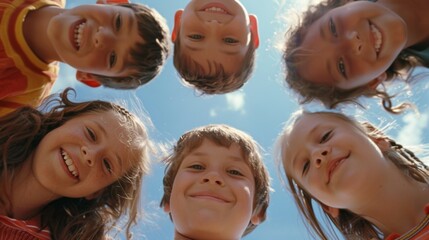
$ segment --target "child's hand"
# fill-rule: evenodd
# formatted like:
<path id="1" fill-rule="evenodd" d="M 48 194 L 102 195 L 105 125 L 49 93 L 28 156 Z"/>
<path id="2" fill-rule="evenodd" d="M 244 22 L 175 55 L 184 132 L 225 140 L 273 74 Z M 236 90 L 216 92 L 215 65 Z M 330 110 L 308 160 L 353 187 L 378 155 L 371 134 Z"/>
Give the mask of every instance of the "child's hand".
<path id="1" fill-rule="evenodd" d="M 128 0 L 97 0 L 96 3 L 99 4 L 111 4 L 126 3 L 130 3 L 130 1 Z"/>

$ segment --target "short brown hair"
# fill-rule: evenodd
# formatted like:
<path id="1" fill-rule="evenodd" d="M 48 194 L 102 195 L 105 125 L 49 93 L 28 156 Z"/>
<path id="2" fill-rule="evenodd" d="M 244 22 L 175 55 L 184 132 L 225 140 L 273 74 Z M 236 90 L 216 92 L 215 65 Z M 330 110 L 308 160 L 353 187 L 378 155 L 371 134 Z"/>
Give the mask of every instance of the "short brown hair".
<path id="1" fill-rule="evenodd" d="M 105 87 L 120 89 L 134 89 L 148 82 L 157 76 L 161 70 L 169 53 L 169 44 L 168 40 L 169 36 L 169 31 L 164 18 L 154 9 L 142 4 L 129 3 L 116 5 L 132 9 L 136 16 L 139 35 L 144 41 L 144 43 L 138 43 L 132 48 L 130 53 L 132 60 L 128 68 L 132 69 L 133 74 L 122 77 L 112 77 L 93 74 Z"/>
<path id="2" fill-rule="evenodd" d="M 212 141 L 219 146 L 228 147 L 235 143 L 240 147 L 244 158 L 251 169 L 255 180 L 255 194 L 254 199 L 255 203 L 253 212 L 259 213 L 262 223 L 266 217 L 266 210 L 269 204 L 269 199 L 270 181 L 269 174 L 263 162 L 257 142 L 249 135 L 239 130 L 226 125 L 209 125 L 197 128 L 190 131 L 181 136 L 174 148 L 172 154 L 163 160 L 166 165 L 163 181 L 164 189 L 164 194 L 160 203 L 161 207 L 169 203 L 173 185 L 177 172 L 184 158 L 192 151 L 200 146 L 205 139 Z M 257 226 L 250 222 L 243 235 L 243 236 L 251 232 Z"/>
<path id="3" fill-rule="evenodd" d="M 208 62 L 210 68 L 210 72 L 205 72 L 200 64 L 186 55 L 181 53 L 180 42 L 179 36 L 174 44 L 173 63 L 179 75 L 185 84 L 193 87 L 204 94 L 225 94 L 237 90 L 243 86 L 247 81 L 249 79 L 254 68 L 255 56 L 255 52 L 256 48 L 254 47 L 253 38 L 251 37 L 248 49 L 244 57 L 242 65 L 240 70 L 234 73 L 225 73 L 222 63 L 212 62 Z"/>

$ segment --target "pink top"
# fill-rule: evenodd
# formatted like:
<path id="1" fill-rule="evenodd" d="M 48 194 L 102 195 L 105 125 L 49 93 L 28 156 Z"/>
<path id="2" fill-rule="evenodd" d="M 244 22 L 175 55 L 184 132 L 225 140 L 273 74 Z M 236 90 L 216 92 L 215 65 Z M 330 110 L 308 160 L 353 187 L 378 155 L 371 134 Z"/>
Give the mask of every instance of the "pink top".
<path id="1" fill-rule="evenodd" d="M 25 220 L 19 220 L 0 215 L 0 240 L 50 240 L 50 234 L 49 230 L 40 230 L 37 221 L 33 220 L 23 221 Z"/>

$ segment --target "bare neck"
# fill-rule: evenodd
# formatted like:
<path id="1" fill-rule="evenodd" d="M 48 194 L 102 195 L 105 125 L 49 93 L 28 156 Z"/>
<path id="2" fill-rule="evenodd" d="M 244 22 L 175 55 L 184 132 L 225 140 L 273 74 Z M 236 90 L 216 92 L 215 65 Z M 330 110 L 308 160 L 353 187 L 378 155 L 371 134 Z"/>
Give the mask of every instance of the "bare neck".
<path id="1" fill-rule="evenodd" d="M 45 63 L 50 63 L 54 61 L 59 61 L 60 59 L 57 53 L 54 49 L 49 41 L 48 34 L 47 35 L 49 21 L 56 15 L 64 11 L 64 9 L 57 7 L 52 6 L 48 6 L 37 10 L 31 11 L 28 13 L 24 21 L 23 26 L 24 37 L 31 50 Z"/>
<path id="2" fill-rule="evenodd" d="M 403 174 L 398 170 L 399 174 L 387 176 L 385 177 L 383 182 L 377 183 L 377 189 L 376 194 L 368 194 L 368 197 L 364 204 L 357 209 L 350 209 L 352 211 L 368 220 L 374 224 L 386 235 L 393 233 L 403 234 L 405 233 L 420 223 L 425 217 L 424 208 L 429 202 L 429 185 L 418 182 Z"/>
<path id="3" fill-rule="evenodd" d="M 10 216 L 17 219 L 31 219 L 40 214 L 41 209 L 49 203 L 59 197 L 46 190 L 38 181 L 35 177 L 32 171 L 32 160 L 26 160 L 22 167 L 17 171 L 12 183 L 11 189 L 12 189 L 11 195 L 12 213 L 14 215 Z"/>
<path id="4" fill-rule="evenodd" d="M 429 1 L 425 0 L 410 0 L 406 1 L 400 0 L 380 0 L 376 2 L 388 8 L 400 16 L 405 22 L 407 26 L 407 31 L 408 39 L 405 48 L 412 47 L 418 49 L 426 49 L 429 45 Z"/>

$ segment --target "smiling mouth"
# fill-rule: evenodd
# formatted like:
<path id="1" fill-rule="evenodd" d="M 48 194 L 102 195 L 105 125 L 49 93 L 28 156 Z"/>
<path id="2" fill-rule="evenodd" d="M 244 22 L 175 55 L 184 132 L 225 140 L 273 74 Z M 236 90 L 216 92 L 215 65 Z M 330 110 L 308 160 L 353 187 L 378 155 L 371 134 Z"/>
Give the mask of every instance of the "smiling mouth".
<path id="1" fill-rule="evenodd" d="M 345 161 L 350 156 L 350 152 L 348 155 L 339 159 L 335 160 L 334 159 L 334 163 L 331 163 L 333 164 L 329 166 L 328 177 L 327 185 L 328 184 L 329 184 L 331 180 L 332 175 L 333 173 L 339 165 Z"/>
<path id="2" fill-rule="evenodd" d="M 71 31 L 71 37 L 74 48 L 78 51 L 79 51 L 82 44 L 83 31 L 86 25 L 86 21 L 85 19 L 81 19 L 73 25 L 73 27 Z"/>
<path id="3" fill-rule="evenodd" d="M 62 148 L 61 150 L 61 154 L 62 158 L 66 165 L 68 170 L 72 176 L 73 176 L 77 179 L 79 176 L 76 166 L 75 166 L 73 161 L 70 156 L 69 156 L 67 152 L 65 152 Z"/>
<path id="4" fill-rule="evenodd" d="M 218 3 L 212 3 L 205 5 L 200 11 L 211 13 L 213 13 L 222 14 L 231 15 L 227 8 L 222 4 Z"/>
<path id="5" fill-rule="evenodd" d="M 195 194 L 191 195 L 192 198 L 208 200 L 218 202 L 225 203 L 229 203 L 229 201 L 219 196 L 213 195 L 215 194 L 197 193 L 199 194 Z"/>
<path id="6" fill-rule="evenodd" d="M 374 48 L 377 54 L 377 56 L 380 51 L 383 41 L 381 32 L 375 25 L 370 22 L 370 28 L 374 41 Z"/>

